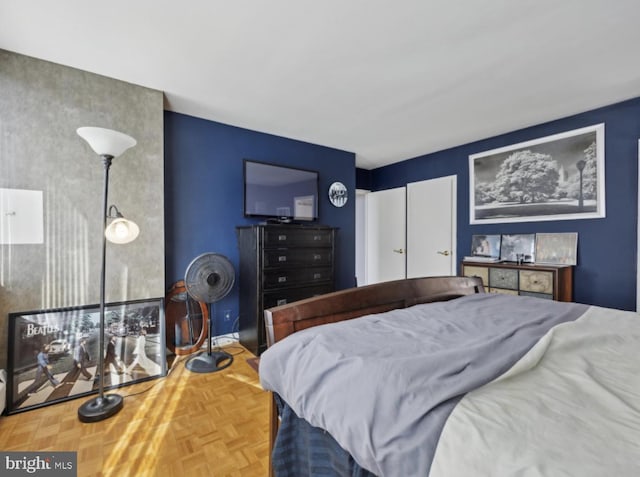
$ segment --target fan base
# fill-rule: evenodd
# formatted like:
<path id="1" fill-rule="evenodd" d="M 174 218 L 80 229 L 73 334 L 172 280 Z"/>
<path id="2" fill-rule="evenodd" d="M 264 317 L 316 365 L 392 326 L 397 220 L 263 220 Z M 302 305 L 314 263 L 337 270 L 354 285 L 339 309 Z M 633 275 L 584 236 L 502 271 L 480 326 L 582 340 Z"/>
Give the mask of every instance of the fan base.
<path id="1" fill-rule="evenodd" d="M 78 410 L 78 417 L 81 422 L 89 423 L 96 422 L 109 418 L 119 412 L 123 407 L 123 397 L 117 394 L 109 394 L 102 397 L 98 396 L 82 404 Z"/>
<path id="2" fill-rule="evenodd" d="M 233 356 L 225 352 L 216 352 L 204 353 L 204 352 L 189 358 L 185 365 L 185 366 L 189 371 L 200 373 L 207 373 L 219 371 L 231 365 L 233 361 Z M 226 359 L 227 363 L 223 363 Z"/>

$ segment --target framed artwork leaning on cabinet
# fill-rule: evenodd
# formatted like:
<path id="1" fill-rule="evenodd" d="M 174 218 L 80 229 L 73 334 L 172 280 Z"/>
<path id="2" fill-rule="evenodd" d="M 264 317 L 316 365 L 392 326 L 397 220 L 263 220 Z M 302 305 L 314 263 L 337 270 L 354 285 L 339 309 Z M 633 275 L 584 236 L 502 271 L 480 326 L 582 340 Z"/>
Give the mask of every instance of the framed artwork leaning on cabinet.
<path id="1" fill-rule="evenodd" d="M 578 233 L 536 233 L 536 262 L 541 263 L 556 264 L 577 265 L 577 249 Z"/>
<path id="2" fill-rule="evenodd" d="M 502 234 L 500 259 L 504 261 L 526 263 L 531 263 L 535 262 L 535 234 Z"/>
<path id="3" fill-rule="evenodd" d="M 498 235 L 472 235 L 472 239 L 471 256 L 476 257 L 487 257 L 496 259 L 500 259 L 501 245 L 501 235 L 497 234 Z"/>

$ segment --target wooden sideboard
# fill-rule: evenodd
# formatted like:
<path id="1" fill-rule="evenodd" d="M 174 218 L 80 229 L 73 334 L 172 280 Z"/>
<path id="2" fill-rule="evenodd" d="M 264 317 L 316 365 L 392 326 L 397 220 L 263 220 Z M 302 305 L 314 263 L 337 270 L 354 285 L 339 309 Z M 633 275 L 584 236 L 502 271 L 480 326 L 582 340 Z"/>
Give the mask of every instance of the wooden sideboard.
<path id="1" fill-rule="evenodd" d="M 491 263 L 481 262 L 463 261 L 461 265 L 461 276 L 476 276 L 481 278 L 486 291 L 492 293 L 500 293 L 531 296 L 568 302 L 573 300 L 573 266 L 569 265 L 527 264 L 519 264 L 508 262 Z"/>

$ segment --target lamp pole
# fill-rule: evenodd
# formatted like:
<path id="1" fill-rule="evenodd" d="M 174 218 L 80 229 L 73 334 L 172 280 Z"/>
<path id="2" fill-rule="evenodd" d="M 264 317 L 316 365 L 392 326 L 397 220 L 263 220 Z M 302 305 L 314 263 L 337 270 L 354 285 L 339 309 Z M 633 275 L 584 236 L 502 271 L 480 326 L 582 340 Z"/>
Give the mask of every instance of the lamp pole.
<path id="1" fill-rule="evenodd" d="M 105 314 L 105 305 L 106 295 L 105 291 L 106 285 L 106 236 L 103 232 L 102 237 L 102 255 L 101 268 L 100 291 L 100 342 L 99 367 L 98 372 L 100 373 L 99 386 L 99 399 L 103 401 L 104 395 L 104 380 L 102 375 L 104 374 L 104 336 Z M 102 230 L 105 231 L 107 224 L 107 212 L 109 175 L 109 171 L 113 157 L 113 155 L 102 155 L 104 168 L 103 204 L 103 223 Z"/>
<path id="2" fill-rule="evenodd" d="M 581 160 L 577 161 L 576 166 L 579 172 L 579 197 L 578 206 L 580 211 L 584 210 L 583 209 L 583 171 L 586 164 L 586 160 Z"/>
<path id="3" fill-rule="evenodd" d="M 81 422 L 94 422 L 102 420 L 112 416 L 121 410 L 123 406 L 123 398 L 120 394 L 111 393 L 105 397 L 104 392 L 104 346 L 105 304 L 106 260 L 106 236 L 104 232 L 107 224 L 107 214 L 109 175 L 109 170 L 114 156 L 107 154 L 102 154 L 104 169 L 103 200 L 102 243 L 101 271 L 100 282 L 100 301 L 99 324 L 99 345 L 98 366 L 96 371 L 96 375 L 99 385 L 99 392 L 98 396 L 84 403 L 78 410 L 78 417 Z"/>

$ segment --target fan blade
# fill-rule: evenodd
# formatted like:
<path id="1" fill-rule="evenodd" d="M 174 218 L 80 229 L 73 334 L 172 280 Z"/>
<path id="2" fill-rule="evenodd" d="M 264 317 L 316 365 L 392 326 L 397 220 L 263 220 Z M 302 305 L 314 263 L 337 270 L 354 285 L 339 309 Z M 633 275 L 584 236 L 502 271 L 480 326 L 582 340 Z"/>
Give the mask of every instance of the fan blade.
<path id="1" fill-rule="evenodd" d="M 216 253 L 205 253 L 195 258 L 188 266 L 185 275 L 185 287 L 189 295 L 196 300 L 208 303 L 212 303 L 225 297 L 232 289 L 235 279 L 235 274 L 233 266 L 229 260 L 224 256 Z"/>

